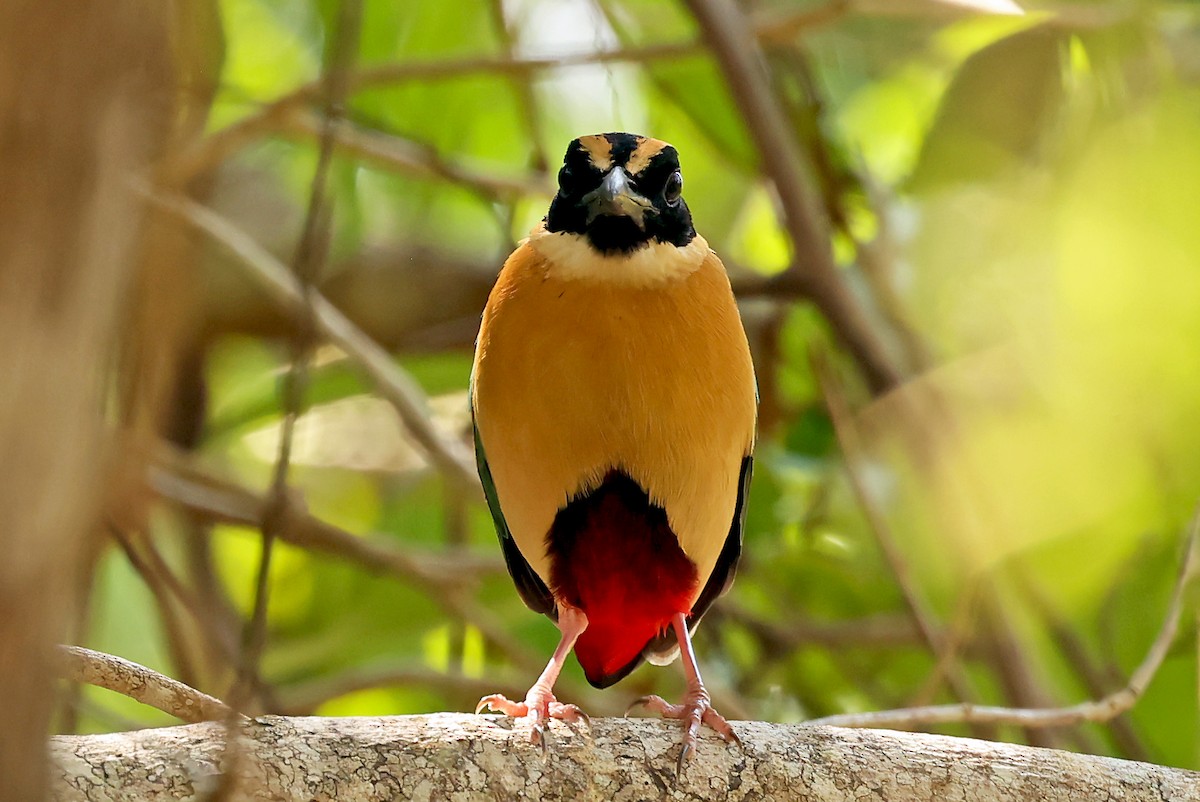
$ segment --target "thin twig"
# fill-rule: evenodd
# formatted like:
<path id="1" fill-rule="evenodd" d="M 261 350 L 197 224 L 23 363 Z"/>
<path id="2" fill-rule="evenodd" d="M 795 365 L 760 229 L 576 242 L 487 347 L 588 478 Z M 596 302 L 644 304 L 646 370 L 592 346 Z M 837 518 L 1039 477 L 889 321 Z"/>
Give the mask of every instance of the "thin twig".
<path id="1" fill-rule="evenodd" d="M 361 537 L 319 519 L 308 512 L 292 497 L 280 515 L 286 525 L 278 528 L 278 538 L 296 546 L 354 562 L 371 571 L 387 573 L 440 587 L 472 581 L 476 577 L 503 571 L 502 562 L 496 558 L 480 556 L 464 551 L 423 553 L 411 548 L 402 549 L 381 539 Z M 266 498 L 235 483 L 199 468 L 184 454 L 164 443 L 157 452 L 147 474 L 148 487 L 157 495 L 208 521 L 256 527 L 263 519 Z"/>
<path id="2" fill-rule="evenodd" d="M 872 177 L 860 158 L 856 169 L 841 152 L 832 132 L 837 128 L 826 120 L 828 105 L 810 58 L 799 46 L 772 48 L 770 53 L 776 74 L 793 79 L 803 103 L 787 103 L 787 95 L 783 98 L 796 129 L 800 130 L 821 189 L 824 203 L 832 225 L 840 235 L 853 244 L 855 254 L 854 261 L 870 292 L 874 307 L 881 315 L 901 352 L 906 369 L 919 372 L 930 365 L 928 349 L 913 325 L 910 314 L 895 287 L 895 252 L 887 194 Z M 875 239 L 869 242 L 861 240 L 852 226 L 852 211 L 846 200 L 853 195 L 864 196 L 878 223 Z"/>
<path id="3" fill-rule="evenodd" d="M 122 694 L 190 723 L 221 720 L 232 714 L 230 708 L 218 699 L 136 663 L 111 655 L 76 646 L 59 646 L 56 667 L 59 676 L 74 682 L 86 683 Z"/>
<path id="4" fill-rule="evenodd" d="M 169 587 L 157 570 L 140 554 L 126 534 L 113 525 L 110 532 L 131 566 L 148 588 L 154 600 L 162 626 L 164 638 L 176 672 L 185 684 L 194 685 L 200 684 L 178 614 L 173 605 Z"/>
<path id="5" fill-rule="evenodd" d="M 238 677 L 231 699 L 236 709 L 251 694 L 257 679 L 257 668 L 265 643 L 270 584 L 270 571 L 275 540 L 289 502 L 288 482 L 296 423 L 301 413 L 308 384 L 308 359 L 316 334 L 312 300 L 312 287 L 326 258 L 328 246 L 327 226 L 329 214 L 327 197 L 328 175 L 332 163 L 336 130 L 342 118 L 342 104 L 346 86 L 345 71 L 357 49 L 361 18 L 361 3 L 343 3 L 324 79 L 325 109 L 318 141 L 318 159 L 311 182 L 309 198 L 301 234 L 295 252 L 291 273 L 299 286 L 301 302 L 298 306 L 297 329 L 291 340 L 291 360 L 281 382 L 280 395 L 283 415 L 269 495 L 261 523 L 262 547 L 256 580 L 253 608 L 245 628 Z"/>
<path id="6" fill-rule="evenodd" d="M 543 141 L 544 124 L 534 86 L 532 74 L 512 75 L 511 84 L 517 96 L 518 103 L 525 126 L 531 153 L 530 166 L 534 171 L 544 174 L 548 171 L 550 163 Z M 517 57 L 517 43 L 513 28 L 507 16 L 505 0 L 489 0 L 488 7 L 496 33 L 500 41 L 504 57 L 512 59 Z"/>
<path id="7" fill-rule="evenodd" d="M 350 92 L 375 86 L 400 84 L 405 82 L 446 80 L 479 74 L 505 75 L 527 80 L 537 72 L 583 65 L 621 63 L 646 63 L 704 56 L 707 51 L 704 41 L 687 41 L 605 51 L 593 51 L 534 58 L 489 55 L 455 60 L 421 61 L 386 64 L 361 70 L 350 77 Z M 315 81 L 303 85 L 258 109 L 174 157 L 164 170 L 171 186 L 181 186 L 187 181 L 214 169 L 247 145 L 268 134 L 293 110 L 310 104 L 320 97 L 321 83 Z M 836 21 L 843 14 L 844 0 L 834 0 L 824 7 L 804 10 L 762 20 L 755 28 L 767 41 L 778 42 L 793 38 L 801 32 Z"/>
<path id="8" fill-rule="evenodd" d="M 966 703 L 975 697 L 970 682 L 959 665 L 943 659 L 948 649 L 935 616 L 917 590 L 906 560 L 900 550 L 886 517 L 879 508 L 860 470 L 864 451 L 846 399 L 822 353 L 814 351 L 811 361 L 842 451 L 846 472 L 855 495 L 905 601 L 908 610 L 929 651 L 936 659 L 940 670 L 944 672 L 955 695 Z"/>
<path id="9" fill-rule="evenodd" d="M 97 595 L 96 590 L 99 564 L 106 547 L 104 537 L 87 538 L 86 551 L 79 563 L 79 575 L 73 619 L 67 637 L 74 642 L 86 642 L 93 619 L 93 613 Z M 59 701 L 59 731 L 68 735 L 78 731 L 82 694 L 82 684 L 71 681 Z"/>
<path id="10" fill-rule="evenodd" d="M 1065 662 L 1081 679 L 1090 695 L 1099 696 L 1115 683 L 1108 682 L 1109 677 L 1089 652 L 1082 639 L 1069 622 L 1056 608 L 1041 586 L 1025 570 L 1019 562 L 1009 572 L 1033 611 L 1045 622 L 1050 634 L 1065 658 Z M 1107 724 L 1114 741 L 1126 758 L 1137 760 L 1151 760 L 1149 752 L 1138 736 L 1128 716 L 1122 714 L 1111 719 Z"/>
<path id="11" fill-rule="evenodd" d="M 962 704 L 931 706 L 858 714 L 835 715 L 814 720 L 808 723 L 846 727 L 911 728 L 936 724 L 965 723 L 981 723 L 1019 726 L 1029 728 L 1064 727 L 1086 722 L 1106 722 L 1131 709 L 1141 697 L 1159 669 L 1176 637 L 1183 609 L 1186 592 L 1200 571 L 1200 550 L 1197 545 L 1200 540 L 1200 506 L 1198 506 L 1189 524 L 1185 547 L 1178 574 L 1162 625 L 1143 660 L 1132 673 L 1125 687 L 1104 697 L 1070 706 L 1054 708 L 1013 708 Z"/>
<path id="12" fill-rule="evenodd" d="M 380 395 L 395 407 L 401 419 L 431 460 L 450 477 L 481 493 L 481 489 L 472 458 L 463 444 L 437 430 L 430 419 L 427 400 L 421 387 L 391 359 L 390 355 L 321 295 L 314 291 L 311 295 L 312 308 L 318 330 L 348 355 L 371 379 Z M 275 301 L 293 316 L 303 315 L 303 292 L 289 269 L 246 233 L 210 209 L 178 195 L 164 195 L 151 193 L 150 199 L 189 226 L 208 235 L 229 250 Z"/>
<path id="13" fill-rule="evenodd" d="M 790 11 L 779 15 L 761 19 L 754 23 L 754 29 L 759 42 L 764 46 L 788 43 L 801 34 L 823 27 L 838 21 L 852 10 L 851 0 L 832 0 L 822 5 Z"/>
<path id="14" fill-rule="evenodd" d="M 968 581 L 964 585 L 968 589 L 959 596 L 949 624 L 943 634 L 941 647 L 936 656 L 936 663 L 923 685 L 910 701 L 910 706 L 923 706 L 934 701 L 941 686 L 948 674 L 957 663 L 961 651 L 966 644 L 974 621 L 979 592 L 979 584 Z"/>
<path id="15" fill-rule="evenodd" d="M 886 649 L 913 645 L 920 637 L 909 616 L 883 614 L 841 621 L 789 620 L 785 626 L 760 617 L 731 601 L 724 601 L 721 605 L 713 609 L 708 616 L 717 620 L 726 620 L 746 628 L 771 652 L 788 653 L 799 648 L 817 646 L 839 649 L 873 648 Z"/>
<path id="16" fill-rule="evenodd" d="M 357 53 L 361 19 L 361 0 L 339 4 L 339 13 L 323 77 L 324 125 L 319 137 L 317 162 L 312 179 L 305 219 L 289 276 L 297 284 L 298 298 L 295 335 L 290 340 L 291 359 L 279 390 L 283 417 L 270 490 L 260 524 L 262 544 L 251 614 L 245 624 L 236 680 L 230 694 L 231 708 L 238 712 L 259 686 L 259 666 L 266 641 L 272 558 L 278 532 L 285 527 L 290 491 L 288 484 L 295 429 L 307 393 L 309 356 L 317 336 L 312 287 L 327 257 L 328 242 L 327 184 L 334 151 L 334 132 L 341 118 L 346 86 L 346 69 Z M 226 717 L 227 728 L 223 774 L 211 800 L 222 802 L 232 798 L 242 756 L 235 712 Z"/>
<path id="17" fill-rule="evenodd" d="M 384 167 L 413 174 L 419 177 L 440 179 L 467 188 L 488 203 L 527 196 L 548 196 L 553 194 L 553 188 L 544 173 L 533 173 L 523 177 L 509 177 L 487 173 L 444 159 L 433 149 L 396 136 L 343 122 L 335 132 L 333 141 L 341 152 Z M 321 135 L 325 127 L 319 114 L 297 107 L 284 114 L 273 115 L 272 131 L 305 137 Z"/>
<path id="18" fill-rule="evenodd" d="M 539 671 L 545 661 L 536 656 L 485 607 L 472 600 L 464 591 L 464 584 L 483 574 L 499 573 L 501 563 L 493 558 L 482 558 L 465 552 L 430 554 L 418 554 L 361 538 L 316 518 L 297 506 L 293 500 L 282 511 L 278 538 L 295 545 L 355 561 L 373 570 L 391 572 L 407 578 L 419 587 L 452 618 L 466 622 L 478 629 L 484 640 L 515 664 L 527 670 Z M 254 526 L 261 521 L 265 499 L 237 485 L 202 472 L 181 455 L 164 445 L 148 478 L 151 488 L 161 496 L 211 520 Z"/>
<path id="19" fill-rule="evenodd" d="M 805 172 L 797 144 L 789 132 L 787 122 L 773 96 L 768 76 L 763 68 L 763 56 L 748 19 L 731 0 L 688 0 L 688 5 L 711 46 L 762 159 L 764 170 L 774 183 L 783 212 L 784 220 L 795 250 L 793 265 L 786 273 L 803 286 L 807 295 L 825 316 L 837 336 L 853 356 L 875 394 L 897 387 L 903 377 L 871 326 L 866 313 L 839 274 L 833 258 L 827 223 L 805 185 Z"/>

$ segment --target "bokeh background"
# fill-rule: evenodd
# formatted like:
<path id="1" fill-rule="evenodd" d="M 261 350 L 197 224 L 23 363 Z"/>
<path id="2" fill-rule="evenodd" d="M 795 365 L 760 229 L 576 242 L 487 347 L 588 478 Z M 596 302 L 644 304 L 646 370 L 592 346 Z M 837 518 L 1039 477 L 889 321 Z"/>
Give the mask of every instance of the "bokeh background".
<path id="1" fill-rule="evenodd" d="M 157 97 L 174 109 L 147 177 L 161 196 L 185 196 L 289 266 L 307 241 L 316 290 L 366 333 L 419 388 L 421 412 L 444 440 L 470 447 L 466 390 L 478 318 L 501 261 L 546 211 L 565 144 L 577 135 L 616 129 L 649 134 L 678 146 L 696 226 L 728 264 L 754 349 L 762 398 L 760 441 L 738 582 L 698 629 L 697 651 L 716 704 L 727 716 L 787 722 L 922 703 L 961 701 L 1027 707 L 1067 705 L 1120 689 L 1162 624 L 1200 479 L 1200 4 L 1143 0 L 1023 3 L 1023 16 L 1001 1 L 741 2 L 737 10 L 758 41 L 750 63 L 761 70 L 812 216 L 804 242 L 777 199 L 779 153 L 763 153 L 761 127 L 690 5 L 672 0 L 367 0 L 350 51 L 336 47 L 347 9 L 329 0 L 200 0 L 178 4 L 162 22 Z M 263 520 L 274 532 L 261 656 L 242 704 L 254 712 L 370 715 L 469 710 L 488 691 L 521 696 L 558 641 L 553 624 L 523 608 L 507 576 L 479 490 L 429 458 L 358 357 L 310 330 L 307 314 L 265 289 L 241 257 L 178 213 L 158 210 L 142 226 L 143 258 L 127 301 L 124 355 L 105 368 L 107 423 L 125 449 L 102 520 L 81 561 L 68 641 L 127 657 L 225 699 L 235 686 L 263 550 Z M 948 725 L 940 730 L 1200 767 L 1194 610 L 1143 699 L 1114 722 L 1048 730 Z M 172 723 L 165 715 L 103 690 L 63 686 L 55 718 L 57 731 L 95 732 Z M 590 689 L 572 660 L 557 691 L 594 714 L 616 714 L 641 693 L 680 694 L 680 670 L 645 667 L 605 693 Z M 832 254 L 838 294 L 877 351 L 874 365 L 846 347 L 846 325 L 812 302 L 812 254 Z M 306 360 L 284 503 L 269 503 L 297 341 Z M 320 159 L 330 72 L 344 79 L 330 159 Z M 322 213 L 306 224 L 317 167 L 328 176 Z"/>

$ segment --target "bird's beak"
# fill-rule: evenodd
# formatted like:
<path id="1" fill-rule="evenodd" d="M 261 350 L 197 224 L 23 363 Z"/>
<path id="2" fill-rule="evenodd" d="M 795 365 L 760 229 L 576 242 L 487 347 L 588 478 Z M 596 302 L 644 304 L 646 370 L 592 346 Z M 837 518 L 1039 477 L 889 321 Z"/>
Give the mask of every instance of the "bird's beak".
<path id="1" fill-rule="evenodd" d="M 640 229 L 645 230 L 645 213 L 653 207 L 649 200 L 632 189 L 628 175 L 623 167 L 613 167 L 605 177 L 599 187 L 583 197 L 583 201 L 588 210 L 587 223 L 591 224 L 596 217 L 604 215 L 629 217 Z"/>

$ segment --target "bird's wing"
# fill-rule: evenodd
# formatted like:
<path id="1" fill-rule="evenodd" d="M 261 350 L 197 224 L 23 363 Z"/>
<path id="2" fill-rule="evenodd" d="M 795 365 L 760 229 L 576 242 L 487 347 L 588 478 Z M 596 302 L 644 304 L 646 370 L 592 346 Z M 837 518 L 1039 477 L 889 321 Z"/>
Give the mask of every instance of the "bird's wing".
<path id="1" fill-rule="evenodd" d="M 689 631 L 693 631 L 713 602 L 727 591 L 732 584 L 741 553 L 743 533 L 747 510 L 747 499 L 753 468 L 753 455 L 746 455 L 741 463 L 737 498 L 730 529 L 713 570 L 696 600 L 688 619 Z M 667 631 L 650 641 L 642 653 L 652 663 L 661 665 L 674 661 L 679 645 L 673 632 Z"/>
<path id="2" fill-rule="evenodd" d="M 487 502 L 502 548 L 507 568 L 522 599 L 529 608 L 557 620 L 557 608 L 551 592 L 520 552 L 503 514 L 478 427 L 475 422 L 474 407 L 472 402 L 471 411 L 474 443 L 477 467 Z M 473 392 L 468 396 L 473 399 Z"/>

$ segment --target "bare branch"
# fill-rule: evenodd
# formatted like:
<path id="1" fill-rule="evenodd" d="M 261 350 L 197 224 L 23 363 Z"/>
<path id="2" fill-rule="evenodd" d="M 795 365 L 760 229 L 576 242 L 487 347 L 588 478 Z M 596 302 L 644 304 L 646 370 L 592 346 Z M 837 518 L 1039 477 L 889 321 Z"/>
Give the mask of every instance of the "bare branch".
<path id="1" fill-rule="evenodd" d="M 886 517 L 879 508 L 862 475 L 863 449 L 844 394 L 822 353 L 814 352 L 811 361 L 843 453 L 847 476 L 883 555 L 900 590 L 910 614 L 927 647 L 937 660 L 939 671 L 944 672 L 954 693 L 959 700 L 968 701 L 974 698 L 974 691 L 960 666 L 948 659 L 953 643 L 945 638 L 933 612 L 918 592 L 905 558 L 897 544 Z"/>
<path id="2" fill-rule="evenodd" d="M 1065 662 L 1081 679 L 1090 695 L 1102 696 L 1108 688 L 1114 685 L 1109 675 L 1088 650 L 1083 640 L 1070 622 L 1059 612 L 1043 589 L 1018 565 L 1012 573 L 1025 599 L 1034 611 L 1045 623 Z M 1108 721 L 1107 725 L 1123 756 L 1137 760 L 1150 760 L 1149 752 L 1138 736 L 1128 716 L 1122 713 Z"/>
<path id="3" fill-rule="evenodd" d="M 534 75 L 528 73 L 512 76 L 511 84 L 516 94 L 531 149 L 531 168 L 541 173 L 546 173 L 550 166 L 550 159 L 545 149 L 543 135 L 545 127 L 534 85 Z M 514 32 L 514 26 L 508 18 L 504 0 L 490 0 L 488 7 L 504 56 L 511 59 L 516 57 L 516 36 Z"/>
<path id="4" fill-rule="evenodd" d="M 433 462 L 452 478 L 481 493 L 472 458 L 463 444 L 438 431 L 430 420 L 427 400 L 421 387 L 391 359 L 390 355 L 321 295 L 315 291 L 310 295 L 317 330 L 347 354 L 371 379 L 380 395 L 396 408 L 402 420 Z M 280 306 L 293 316 L 303 315 L 304 297 L 300 286 L 288 269 L 250 236 L 210 209 L 177 195 L 170 196 L 151 193 L 151 200 L 189 226 L 208 235 L 228 249 Z"/>
<path id="5" fill-rule="evenodd" d="M 853 0 L 831 0 L 825 4 L 812 7 L 806 7 L 770 17 L 761 18 L 752 24 L 758 40 L 763 47 L 788 43 L 801 34 L 833 23 L 845 16 L 851 9 Z"/>
<path id="6" fill-rule="evenodd" d="M 235 800 L 304 800 L 353 799 L 362 802 L 391 802 L 398 799 L 538 799 L 547 802 L 600 802 L 617 799 L 827 800 L 886 799 L 895 802 L 952 798 L 986 802 L 1034 799 L 1044 802 L 1200 802 L 1200 773 L 1025 746 L 928 735 L 744 722 L 736 723 L 744 748 L 727 747 L 709 733 L 702 737 L 698 754 L 678 781 L 672 776 L 679 739 L 678 723 L 649 719 L 594 719 L 594 737 L 576 734 L 556 722 L 547 757 L 527 742 L 528 732 L 501 717 L 439 714 L 380 718 L 264 718 L 243 723 L 241 767 Z M 221 769 L 221 727 L 211 723 L 99 736 L 58 736 L 51 743 L 54 799 L 65 802 L 110 798 L 203 800 Z"/>
<path id="7" fill-rule="evenodd" d="M 334 142 L 343 153 L 393 169 L 414 174 L 419 177 L 438 178 L 470 189 L 489 201 L 517 196 L 550 196 L 554 189 L 544 174 L 536 173 L 521 177 L 508 177 L 491 174 L 443 159 L 434 150 L 404 139 L 343 122 L 334 135 Z M 285 114 L 273 116 L 273 130 L 300 136 L 318 136 L 323 128 L 320 116 L 310 111 L 294 109 Z"/>
<path id="8" fill-rule="evenodd" d="M 795 139 L 790 135 L 786 121 L 774 99 L 758 45 L 748 19 L 731 0 L 688 0 L 688 5 L 712 47 L 763 161 L 764 169 L 776 187 L 784 215 L 784 222 L 796 250 L 793 265 L 788 271 L 825 316 L 838 337 L 854 357 L 874 392 L 881 393 L 900 384 L 901 375 L 870 325 L 866 314 L 838 273 L 829 240 L 827 223 L 804 184 L 804 168 Z"/>
<path id="9" fill-rule="evenodd" d="M 485 640 L 516 665 L 531 671 L 539 671 L 544 661 L 529 650 L 521 640 L 512 636 L 491 611 L 469 598 L 461 585 L 481 573 L 499 571 L 499 562 L 461 553 L 418 555 L 360 538 L 312 516 L 292 501 L 279 512 L 283 519 L 277 533 L 281 540 L 356 561 L 375 570 L 386 570 L 408 578 L 417 585 L 450 616 L 476 627 Z M 153 469 L 148 480 L 156 493 L 212 520 L 258 526 L 266 500 L 238 486 L 199 471 L 165 445 L 157 460 L 163 467 Z M 563 677 L 566 688 L 579 689 L 580 684 Z"/>
<path id="10" fill-rule="evenodd" d="M 465 552 L 424 553 L 371 538 L 358 536 L 319 519 L 307 512 L 294 496 L 290 497 L 280 514 L 284 523 L 276 533 L 280 539 L 293 545 L 352 561 L 372 571 L 390 573 L 419 582 L 442 586 L 460 584 L 480 575 L 502 571 L 502 561 Z M 263 519 L 267 499 L 237 484 L 202 470 L 178 450 L 164 443 L 160 448 L 148 473 L 147 482 L 151 490 L 161 497 L 211 521 L 256 527 Z"/>
<path id="11" fill-rule="evenodd" d="M 134 570 L 142 580 L 154 599 L 167 648 L 174 665 L 174 671 L 184 684 L 195 686 L 201 684 L 183 627 L 175 607 L 174 600 L 184 601 L 157 565 L 145 559 L 128 535 L 114 525 L 110 530 L 113 538 Z M 232 649 L 221 655 L 228 659 L 233 654 Z M 215 642 L 213 651 L 224 652 Z M 196 615 L 196 620 L 203 625 L 204 619 Z"/>
<path id="12" fill-rule="evenodd" d="M 142 665 L 111 655 L 76 646 L 59 646 L 55 669 L 60 677 L 76 682 L 89 684 L 122 694 L 190 723 L 223 720 L 233 712 L 223 702 L 176 680 L 172 679 Z"/>
<path id="13" fill-rule="evenodd" d="M 439 61 L 418 61 L 382 65 L 361 70 L 351 76 L 350 92 L 374 86 L 402 84 L 406 82 L 444 80 L 479 74 L 506 75 L 527 80 L 538 72 L 588 64 L 641 63 L 676 60 L 707 55 L 706 44 L 699 40 L 604 51 L 593 51 L 538 58 L 523 58 L 506 55 Z M 201 141 L 176 156 L 164 170 L 171 186 L 179 186 L 197 176 L 214 169 L 244 147 L 278 128 L 294 110 L 312 103 L 320 97 L 321 86 L 318 81 L 303 85 Z M 775 42 L 790 40 L 804 31 L 831 23 L 843 15 L 844 0 L 833 0 L 827 6 L 763 19 L 756 27 L 765 40 Z"/>
<path id="14" fill-rule="evenodd" d="M 1184 553 L 1177 578 L 1162 626 L 1142 662 L 1134 671 L 1125 687 L 1100 699 L 1058 708 L 1011 708 L 963 704 L 931 706 L 858 714 L 835 715 L 815 720 L 808 723 L 847 727 L 905 728 L 952 723 L 982 723 L 1014 725 L 1029 728 L 1063 727 L 1086 722 L 1106 722 L 1132 708 L 1156 674 L 1176 636 L 1184 604 L 1185 593 L 1200 569 L 1200 551 L 1197 546 L 1200 536 L 1200 506 L 1190 522 Z"/>
<path id="15" fill-rule="evenodd" d="M 318 135 L 318 157 L 311 182 L 304 223 L 294 255 L 291 274 L 298 285 L 300 299 L 297 331 L 290 340 L 291 360 L 280 387 L 282 420 L 270 490 L 261 521 L 262 546 L 256 579 L 252 610 L 244 628 L 237 677 L 230 696 L 232 708 L 239 710 L 258 684 L 258 666 L 265 647 L 273 549 L 278 530 L 285 525 L 284 513 L 289 504 L 288 482 L 296 423 L 301 413 L 309 378 L 308 364 L 316 333 L 313 304 L 313 284 L 327 258 L 329 244 L 328 229 L 331 205 L 328 189 L 328 177 L 347 87 L 347 74 L 357 52 L 362 12 L 361 1 L 352 1 L 341 4 L 331 42 L 327 67 L 322 77 L 323 118 Z"/>
<path id="16" fill-rule="evenodd" d="M 724 601 L 707 614 L 715 620 L 727 620 L 744 627 L 774 652 L 789 652 L 797 648 L 814 645 L 841 649 L 868 648 L 887 649 L 914 645 L 920 636 L 909 616 L 897 614 L 883 614 L 842 621 L 821 621 L 791 618 L 784 625 L 756 616 L 729 599 Z"/>

